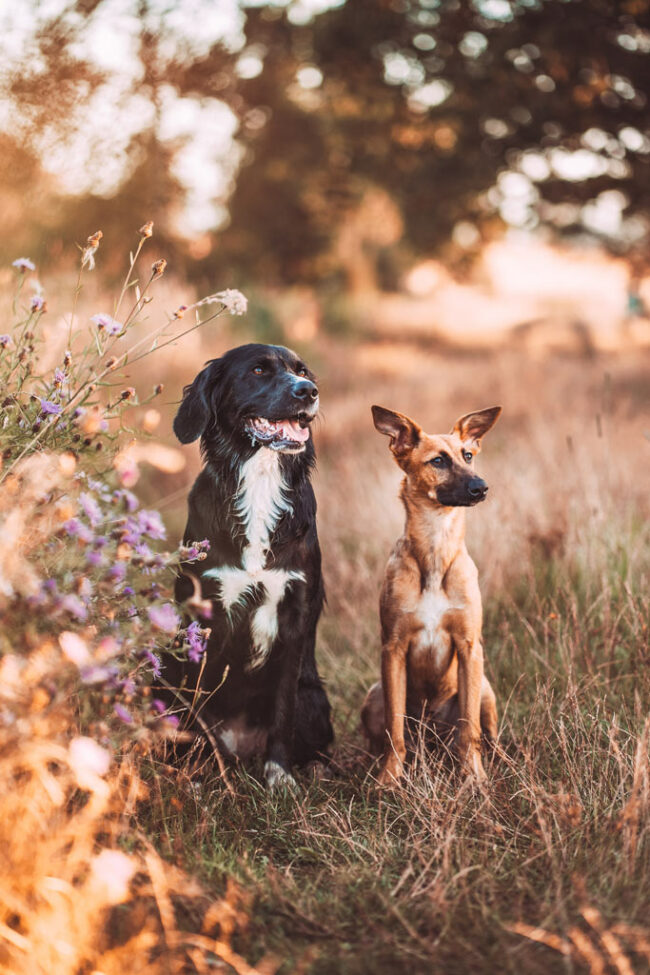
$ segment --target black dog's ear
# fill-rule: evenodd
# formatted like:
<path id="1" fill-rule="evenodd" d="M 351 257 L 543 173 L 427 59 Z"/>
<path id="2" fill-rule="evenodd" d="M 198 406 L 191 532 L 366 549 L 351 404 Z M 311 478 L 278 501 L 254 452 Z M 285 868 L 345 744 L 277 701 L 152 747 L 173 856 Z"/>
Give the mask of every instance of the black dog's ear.
<path id="1" fill-rule="evenodd" d="M 173 430 L 180 442 L 186 444 L 197 440 L 204 432 L 211 417 L 212 408 L 209 395 L 210 389 L 218 377 L 218 371 L 215 367 L 217 360 L 209 363 L 196 377 L 194 381 L 183 389 L 183 398 L 173 422 Z"/>

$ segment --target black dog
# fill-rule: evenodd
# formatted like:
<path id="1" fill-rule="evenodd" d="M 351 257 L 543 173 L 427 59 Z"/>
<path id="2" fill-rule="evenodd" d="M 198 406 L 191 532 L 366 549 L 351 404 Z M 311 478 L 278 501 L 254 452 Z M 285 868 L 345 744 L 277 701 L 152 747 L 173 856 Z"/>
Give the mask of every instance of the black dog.
<path id="1" fill-rule="evenodd" d="M 205 464 L 190 493 L 185 543 L 208 538 L 210 546 L 206 561 L 189 565 L 176 582 L 176 600 L 185 601 L 194 591 L 193 575 L 201 574 L 202 595 L 212 600 L 212 617 L 203 621 L 211 630 L 204 662 L 172 661 L 167 668 L 167 680 L 179 689 L 202 727 L 208 729 L 228 757 L 244 758 L 265 754 L 265 777 L 269 787 L 293 783 L 289 768 L 321 757 L 333 739 L 329 703 L 315 663 L 315 635 L 324 597 L 316 522 L 316 503 L 309 476 L 316 460 L 309 424 L 318 412 L 319 396 L 313 375 L 295 353 L 283 347 L 252 344 L 234 349 L 207 364 L 185 392 L 173 426 L 178 439 L 185 444 L 200 438 Z"/>

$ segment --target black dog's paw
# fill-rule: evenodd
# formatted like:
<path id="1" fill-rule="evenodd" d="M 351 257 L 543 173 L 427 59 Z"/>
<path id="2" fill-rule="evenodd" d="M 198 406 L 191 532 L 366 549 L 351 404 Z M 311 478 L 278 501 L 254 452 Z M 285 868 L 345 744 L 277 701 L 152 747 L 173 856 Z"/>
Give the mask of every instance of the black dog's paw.
<path id="1" fill-rule="evenodd" d="M 296 791 L 298 787 L 296 782 L 292 775 L 278 763 L 272 760 L 268 760 L 265 764 L 264 769 L 264 776 L 269 790 L 273 792 L 283 790 Z"/>

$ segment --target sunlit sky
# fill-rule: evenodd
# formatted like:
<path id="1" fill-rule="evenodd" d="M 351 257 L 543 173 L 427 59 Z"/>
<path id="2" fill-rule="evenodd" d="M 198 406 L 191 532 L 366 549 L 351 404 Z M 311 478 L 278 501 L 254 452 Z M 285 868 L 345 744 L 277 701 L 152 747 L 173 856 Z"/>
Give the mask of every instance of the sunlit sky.
<path id="1" fill-rule="evenodd" d="M 174 173 L 186 190 L 185 204 L 177 219 L 177 230 L 190 237 L 221 226 L 227 217 L 226 205 L 241 158 L 236 117 L 218 97 L 180 97 L 172 86 L 161 88 L 159 118 L 145 90 L 138 90 L 142 70 L 138 56 L 139 38 L 143 25 L 158 36 L 162 58 L 194 58 L 206 54 L 215 41 L 240 54 L 237 69 L 241 77 L 253 77 L 263 69 L 259 52 L 245 48 L 243 9 L 238 0 L 149 0 L 144 18 L 138 17 L 139 0 L 104 0 L 87 20 L 69 11 L 70 0 L 26 0 L 0 5 L 0 83 L 28 59 L 32 71 L 40 59 L 34 33 L 53 17 L 62 15 L 83 28 L 77 54 L 106 72 L 106 82 L 91 96 L 79 99 L 76 124 L 65 139 L 54 123 L 39 133 L 36 145 L 46 170 L 55 176 L 64 192 L 112 195 L 135 161 L 126 154 L 133 136 L 155 126 L 159 140 L 175 144 Z M 503 173 L 487 197 L 508 224 L 523 229 L 534 229 L 537 221 L 538 184 L 554 175 L 569 181 L 583 181 L 606 174 L 616 179 L 627 175 L 626 151 L 650 152 L 650 139 L 630 126 L 615 134 L 589 128 L 582 136 L 582 147 L 572 151 L 562 148 L 522 152 L 512 170 Z M 416 52 L 387 52 L 384 58 L 385 83 L 402 87 L 414 112 L 426 112 L 448 100 L 454 88 L 445 78 L 427 80 L 416 53 L 436 49 L 435 27 L 425 28 L 412 39 Z M 585 206 L 579 215 L 586 227 L 598 233 L 615 236 L 624 228 L 625 195 L 610 189 Z M 345 0 L 284 0 L 293 23 L 305 23 L 324 10 Z M 19 135 L 29 122 L 14 105 L 0 98 L 0 128 Z M 472 0 L 482 15 L 494 20 L 510 19 L 513 10 L 508 0 Z M 488 41 L 480 31 L 468 31 L 458 46 L 467 59 L 479 57 Z M 299 69 L 295 82 L 303 89 L 317 89 L 324 79 L 316 66 L 306 64 Z M 487 138 L 501 139 L 510 131 L 506 120 L 495 118 L 481 122 Z M 526 45 L 530 50 L 513 53 L 515 69 L 527 72 L 534 71 L 535 45 Z M 541 91 L 554 81 L 541 73 L 534 80 Z M 458 228 L 459 242 L 470 237 L 469 224 Z M 576 213 L 557 214 L 558 221 L 574 221 Z M 628 226 L 629 234 L 642 233 L 645 228 Z M 626 79 L 617 79 L 624 99 Z"/>

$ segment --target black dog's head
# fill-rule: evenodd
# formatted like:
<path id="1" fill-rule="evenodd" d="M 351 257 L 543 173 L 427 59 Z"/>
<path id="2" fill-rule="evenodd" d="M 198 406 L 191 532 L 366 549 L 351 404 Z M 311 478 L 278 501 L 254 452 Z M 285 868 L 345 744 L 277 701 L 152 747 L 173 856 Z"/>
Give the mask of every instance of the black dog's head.
<path id="1" fill-rule="evenodd" d="M 248 344 L 231 350 L 219 359 L 210 361 L 191 384 L 184 388 L 184 396 L 173 424 L 175 434 L 182 443 L 189 443 L 201 437 L 208 448 L 221 437 L 249 447 L 266 446 L 282 453 L 304 453 L 310 439 L 308 426 L 318 412 L 319 396 L 314 376 L 296 353 L 284 347 L 259 344 Z"/>

